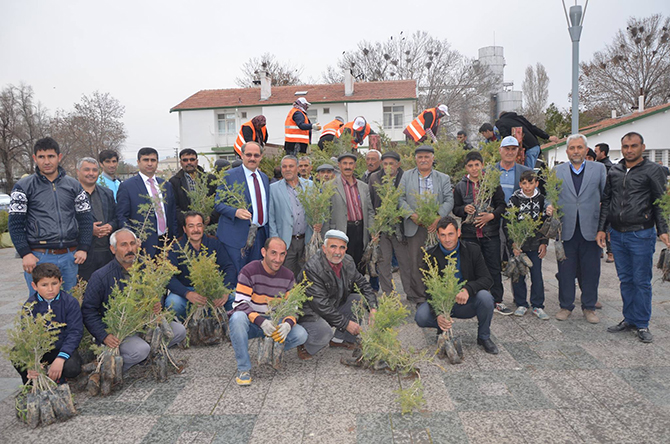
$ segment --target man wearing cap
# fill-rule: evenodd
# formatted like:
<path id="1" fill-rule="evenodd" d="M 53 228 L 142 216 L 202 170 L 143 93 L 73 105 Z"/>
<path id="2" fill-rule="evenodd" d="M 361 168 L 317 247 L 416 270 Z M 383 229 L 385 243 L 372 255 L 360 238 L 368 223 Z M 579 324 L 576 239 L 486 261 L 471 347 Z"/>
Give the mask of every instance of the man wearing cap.
<path id="1" fill-rule="evenodd" d="M 358 116 L 353 121 L 346 124 L 339 130 L 338 138 L 345 134 L 351 134 L 351 148 L 353 153 L 361 145 L 363 144 L 368 135 L 376 133 L 370 129 L 371 128 L 364 117 Z"/>
<path id="2" fill-rule="evenodd" d="M 374 216 L 374 211 L 371 203 L 368 185 L 354 177 L 354 172 L 357 156 L 351 153 L 344 153 L 337 158 L 341 174 L 333 180 L 336 191 L 331 198 L 331 217 L 326 226 L 330 229 L 339 230 L 346 233 L 351 241 L 347 252 L 358 266 L 361 261 L 364 250 L 369 240 L 369 233 L 367 229 Z"/>
<path id="3" fill-rule="evenodd" d="M 332 180 L 335 174 L 335 170 L 333 166 L 329 164 L 323 164 L 316 168 L 317 173 L 316 180 L 322 183 L 327 181 Z"/>
<path id="4" fill-rule="evenodd" d="M 499 150 L 501 159 L 495 166 L 501 171 L 500 184 L 503 190 L 505 197 L 505 202 L 509 204 L 509 199 L 516 190 L 520 189 L 519 183 L 522 171 L 530 170 L 530 168 L 516 163 L 519 146 L 517 139 L 513 136 L 506 136 L 502 141 Z"/>
<path id="5" fill-rule="evenodd" d="M 381 159 L 382 155 L 379 151 L 374 149 L 370 149 L 366 154 L 365 159 L 367 168 L 361 180 L 366 183 L 369 183 L 369 178 L 371 174 L 380 171 L 381 167 Z"/>
<path id="6" fill-rule="evenodd" d="M 380 253 L 377 265 L 377 269 L 380 285 L 383 293 L 388 294 L 393 290 L 392 267 L 392 259 L 394 251 L 397 259 L 399 268 L 409 270 L 412 266 L 407 249 L 407 243 L 402 232 L 403 232 L 402 221 L 398 221 L 398 225 L 396 229 L 396 235 L 381 234 L 379 242 Z M 370 194 L 372 205 L 375 210 L 381 206 L 381 198 L 378 193 L 376 187 L 382 184 L 385 176 L 389 175 L 392 179 L 394 185 L 397 189 L 401 181 L 403 174 L 403 170 L 400 165 L 401 158 L 398 153 L 392 152 L 387 152 L 382 155 L 382 168 L 377 172 L 370 175 L 369 183 Z M 409 288 L 411 284 L 407 279 L 408 273 L 401 273 L 401 277 L 403 288 Z"/>
<path id="7" fill-rule="evenodd" d="M 540 154 L 540 145 L 537 138 L 548 139 L 553 142 L 558 142 L 557 136 L 551 136 L 528 121 L 525 117 L 514 112 L 502 111 L 499 118 L 495 123 L 495 127 L 499 130 L 501 136 L 505 138 L 512 135 L 512 129 L 516 127 L 523 127 L 523 146 L 525 149 L 525 166 L 533 169 Z"/>
<path id="8" fill-rule="evenodd" d="M 343 118 L 337 115 L 334 120 L 325 125 L 322 130 L 318 143 L 319 148 L 323 150 L 326 142 L 332 142 L 338 137 L 338 133 L 345 122 Z"/>
<path id="9" fill-rule="evenodd" d="M 285 123 L 285 143 L 284 147 L 287 155 L 297 155 L 298 152 L 302 153 L 306 153 L 307 147 L 311 142 L 311 138 L 312 130 L 318 131 L 321 129 L 320 125 L 310 123 L 307 113 L 307 109 L 311 104 L 305 98 L 301 97 L 294 102 L 293 107 L 288 114 Z"/>
<path id="10" fill-rule="evenodd" d="M 426 141 L 429 136 L 432 143 L 437 142 L 437 135 L 439 128 L 441 118 L 445 116 L 449 116 L 447 105 L 441 104 L 436 107 L 425 110 L 421 113 L 408 125 L 404 131 L 408 141 L 411 140 L 418 145 Z"/>
<path id="11" fill-rule="evenodd" d="M 360 325 L 352 318 L 352 304 L 364 297 L 370 310 L 370 318 L 376 313 L 377 301 L 376 296 L 364 276 L 358 272 L 355 262 L 346 252 L 349 239 L 345 233 L 339 230 L 329 230 L 325 235 L 325 240 L 321 250 L 309 259 L 303 270 L 304 274 L 298 280 L 307 279 L 311 284 L 306 291 L 307 296 L 311 298 L 303 307 L 304 313 L 297 322 L 308 332 L 308 338 L 304 345 L 298 347 L 298 356 L 302 359 L 308 359 L 328 344 L 332 347 L 354 348 L 357 336 L 360 332 Z M 336 329 L 333 336 L 332 327 Z M 359 290 L 362 294 L 354 293 Z"/>
<path id="12" fill-rule="evenodd" d="M 424 255 L 422 249 L 425 244 L 428 234 L 436 231 L 437 224 L 440 218 L 448 215 L 452 210 L 454 201 L 451 183 L 449 176 L 433 169 L 434 155 L 434 149 L 429 145 L 421 145 L 415 149 L 416 167 L 404 173 L 399 186 L 403 191 L 400 197 L 400 206 L 407 211 L 408 216 L 404 219 L 404 231 L 408 244 L 408 253 L 412 266 L 406 269 L 400 268 L 401 276 L 405 272 L 405 277 L 401 278 L 409 302 L 419 304 L 425 301 L 425 290 L 420 269 Z M 428 226 L 418 226 L 417 204 L 417 196 L 425 193 L 431 193 L 435 195 L 440 206 L 433 223 Z"/>

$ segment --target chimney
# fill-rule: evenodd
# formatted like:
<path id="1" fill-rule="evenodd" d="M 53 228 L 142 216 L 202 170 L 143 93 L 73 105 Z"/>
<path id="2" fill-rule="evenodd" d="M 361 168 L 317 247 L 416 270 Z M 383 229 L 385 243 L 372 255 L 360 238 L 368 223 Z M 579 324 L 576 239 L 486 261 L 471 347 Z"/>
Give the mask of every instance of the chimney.
<path id="1" fill-rule="evenodd" d="M 271 96 L 271 77 L 267 71 L 263 71 L 260 75 L 261 93 L 260 99 L 263 101 L 269 99 Z"/>
<path id="2" fill-rule="evenodd" d="M 617 118 L 617 114 L 616 110 L 612 109 L 614 110 L 611 110 L 611 118 L 613 119 Z"/>
<path id="3" fill-rule="evenodd" d="M 638 112 L 643 112 L 644 110 L 644 102 L 645 98 L 644 95 L 640 95 L 638 99 Z"/>
<path id="4" fill-rule="evenodd" d="M 354 92 L 354 78 L 352 74 L 350 69 L 346 69 L 344 72 L 344 82 L 345 96 L 352 96 Z"/>

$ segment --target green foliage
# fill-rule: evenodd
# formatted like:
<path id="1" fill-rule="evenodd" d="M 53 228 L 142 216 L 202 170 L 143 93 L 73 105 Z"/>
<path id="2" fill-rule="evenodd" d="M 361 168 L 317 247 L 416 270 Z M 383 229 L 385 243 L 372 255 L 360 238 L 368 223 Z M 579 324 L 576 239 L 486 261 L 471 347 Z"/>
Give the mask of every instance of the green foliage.
<path id="1" fill-rule="evenodd" d="M 207 298 L 208 304 L 212 307 L 215 300 L 219 299 L 224 295 L 231 293 L 232 289 L 227 288 L 224 283 L 225 275 L 220 269 L 216 261 L 216 251 L 208 255 L 206 246 L 202 245 L 200 255 L 188 248 L 181 248 L 181 259 L 186 262 L 191 282 L 195 292 Z"/>
<path id="2" fill-rule="evenodd" d="M 519 208 L 515 207 L 508 207 L 507 213 L 503 216 L 506 219 L 508 235 L 516 248 L 521 249 L 524 243 L 535 235 L 542 222 L 542 221 L 539 217 L 536 221 L 530 214 L 524 213 L 519 213 Z"/>
<path id="3" fill-rule="evenodd" d="M 555 104 L 551 103 L 545 112 L 546 117 L 545 120 L 545 124 L 546 132 L 551 136 L 555 136 L 560 139 L 569 135 L 571 131 L 571 118 L 569 110 L 559 110 Z"/>
<path id="4" fill-rule="evenodd" d="M 195 179 L 195 187 L 191 190 L 185 190 L 190 201 L 189 210 L 198 212 L 203 215 L 205 219 L 211 215 L 214 209 L 216 196 L 209 191 L 213 188 L 215 189 L 218 185 L 223 183 L 227 170 L 222 169 L 220 170 L 213 170 L 211 175 L 198 170 Z"/>
<path id="5" fill-rule="evenodd" d="M 426 402 L 424 395 L 424 388 L 420 378 L 416 378 L 409 387 L 396 390 L 394 393 L 398 395 L 397 401 L 398 401 L 401 407 L 401 413 L 404 415 L 420 409 L 425 406 Z"/>
<path id="6" fill-rule="evenodd" d="M 329 220 L 331 215 L 331 199 L 335 191 L 334 185 L 330 182 L 324 183 L 316 183 L 312 186 L 305 187 L 298 190 L 298 198 L 304 209 L 307 222 L 310 226 L 318 224 L 322 224 Z"/>
<path id="7" fill-rule="evenodd" d="M 128 219 L 128 228 L 132 230 L 140 241 L 143 242 L 147 240 L 149 236 L 156 232 L 156 228 L 150 218 L 150 217 L 156 213 L 157 206 L 160 205 L 160 200 L 158 196 L 150 197 L 152 196 L 148 195 L 140 195 L 140 197 L 148 200 L 148 202 L 138 205 L 137 213 L 143 218 L 140 220 Z M 167 185 L 171 186 L 167 180 L 165 180 L 158 184 L 157 185 L 157 189 L 162 196 L 166 196 L 165 186 Z"/>
<path id="8" fill-rule="evenodd" d="M 429 192 L 422 193 L 415 193 L 417 204 L 415 211 L 418 217 L 418 221 L 419 225 L 426 227 L 431 225 L 439 215 L 438 211 L 440 206 L 436 194 Z"/>
<path id="9" fill-rule="evenodd" d="M 488 206 L 489 206 L 497 188 L 500 184 L 501 171 L 492 165 L 486 168 L 485 168 L 479 182 L 479 189 L 474 203 L 477 208 L 477 211 L 485 211 Z"/>
<path id="10" fill-rule="evenodd" d="M 234 183 L 231 185 L 223 181 L 217 192 L 217 198 L 216 203 L 220 202 L 237 209 L 250 209 L 251 203 L 247 201 L 245 192 L 246 190 L 246 184 L 239 182 Z"/>
<path id="11" fill-rule="evenodd" d="M 3 210 L 1 211 L 0 212 L 0 234 L 4 233 L 8 231 L 8 211 L 4 210 Z"/>
<path id="12" fill-rule="evenodd" d="M 370 234 L 374 237 L 382 233 L 391 236 L 395 234 L 395 227 L 409 213 L 398 205 L 400 197 L 403 193 L 402 189 L 394 186 L 394 178 L 388 174 L 384 174 L 381 182 L 374 185 L 377 193 L 380 197 L 381 203 L 377 209 L 373 223 L 369 229 Z"/>
<path id="13" fill-rule="evenodd" d="M 491 165 L 495 164 L 500 161 L 500 141 L 496 141 L 494 142 L 488 142 L 480 144 L 480 153 L 482 154 L 483 160 L 484 165 Z"/>
<path id="14" fill-rule="evenodd" d="M 562 188 L 563 180 L 558 178 L 554 169 L 550 169 L 546 165 L 541 172 L 541 177 L 545 182 L 545 192 L 547 201 L 551 204 L 554 209 L 553 217 L 561 219 L 562 215 L 562 206 L 558 206 L 558 201 Z"/>
<path id="15" fill-rule="evenodd" d="M 274 178 L 274 169 L 281 165 L 281 160 L 284 155 L 280 152 L 272 156 L 264 155 L 261 160 L 258 168 L 270 178 Z"/>
<path id="16" fill-rule="evenodd" d="M 299 316 L 303 314 L 302 308 L 305 303 L 313 298 L 306 295 L 306 289 L 313 284 L 305 279 L 292 288 L 284 295 L 279 295 L 268 302 L 272 322 L 276 325 L 282 322 L 286 318 L 291 316 L 297 319 Z"/>
<path id="17" fill-rule="evenodd" d="M 84 329 L 84 332 L 78 348 L 83 359 L 85 355 L 85 351 L 89 350 L 93 350 L 94 340 L 88 329 Z M 79 279 L 76 285 L 70 290 L 70 294 L 79 302 L 80 308 L 83 302 L 83 297 L 85 293 L 87 286 L 87 280 Z"/>
<path id="18" fill-rule="evenodd" d="M 424 260 L 425 268 L 420 269 L 423 275 L 423 282 L 426 287 L 426 291 L 431 297 L 428 301 L 436 313 L 450 319 L 450 314 L 456 300 L 456 296 L 464 287 L 466 282 L 459 280 L 456 276 L 457 270 L 457 261 L 453 254 L 447 258 L 447 265 L 440 271 L 436 259 L 432 257 L 424 250 Z"/>
<path id="19" fill-rule="evenodd" d="M 654 204 L 659 206 L 661 210 L 663 216 L 670 224 L 670 189 L 663 196 L 655 201 Z"/>

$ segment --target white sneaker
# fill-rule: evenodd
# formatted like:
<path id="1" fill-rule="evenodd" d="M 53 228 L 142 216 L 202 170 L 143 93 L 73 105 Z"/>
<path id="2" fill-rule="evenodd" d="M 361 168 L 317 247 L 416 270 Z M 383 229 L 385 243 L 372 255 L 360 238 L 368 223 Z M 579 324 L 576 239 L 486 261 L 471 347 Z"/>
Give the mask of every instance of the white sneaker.
<path id="1" fill-rule="evenodd" d="M 542 308 L 533 308 L 532 313 L 542 320 L 547 320 L 550 318 L 549 317 L 544 311 Z"/>
<path id="2" fill-rule="evenodd" d="M 514 315 L 520 317 L 521 317 L 525 315 L 528 309 L 528 308 L 524 306 L 520 306 L 514 311 Z"/>

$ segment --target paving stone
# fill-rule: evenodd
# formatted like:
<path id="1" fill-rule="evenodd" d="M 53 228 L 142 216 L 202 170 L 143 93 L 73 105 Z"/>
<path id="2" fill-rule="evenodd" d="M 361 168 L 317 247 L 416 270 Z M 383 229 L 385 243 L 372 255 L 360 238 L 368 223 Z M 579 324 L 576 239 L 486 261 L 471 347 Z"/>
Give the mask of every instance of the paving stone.
<path id="1" fill-rule="evenodd" d="M 493 411 L 484 413 L 480 412 L 459 412 L 458 414 L 470 444 L 476 444 L 480 443 L 485 444 L 494 443 L 498 444 L 523 442 L 523 437 L 520 432 L 514 426 L 515 420 L 505 411 Z"/>
<path id="2" fill-rule="evenodd" d="M 558 412 L 566 421 L 583 441 L 587 443 L 639 442 L 631 431 L 626 427 L 607 409 L 598 408 L 596 409 L 581 410 L 573 409 L 560 409 Z"/>
<path id="3" fill-rule="evenodd" d="M 614 372 L 630 385 L 639 393 L 654 404 L 670 406 L 670 367 L 654 368 L 650 368 L 632 368 L 628 369 L 624 368 L 614 370 Z"/>
<path id="4" fill-rule="evenodd" d="M 257 417 L 255 423 L 249 442 L 252 443 L 266 444 L 269 438 L 275 444 L 292 444 L 297 442 L 301 442 L 305 423 L 306 414 L 298 413 L 292 413 L 288 415 L 277 414 L 286 410 L 278 409 L 261 412 Z"/>
<path id="5" fill-rule="evenodd" d="M 207 415 L 211 414 L 216 406 L 227 387 L 231 382 L 231 378 L 220 378 L 194 377 L 177 396 L 170 406 L 166 409 L 165 414 L 194 415 Z"/>
<path id="6" fill-rule="evenodd" d="M 357 422 L 355 413 L 333 413 L 326 415 L 319 415 L 313 414 L 307 415 L 305 425 L 303 436 L 303 444 L 350 444 L 357 443 Z M 383 429 L 378 432 L 383 434 Z"/>
<path id="7" fill-rule="evenodd" d="M 570 423 L 555 410 L 525 410 L 523 411 L 512 411 L 508 412 L 516 427 L 520 431 L 526 443 L 560 443 L 573 444 L 580 441 L 579 437 L 572 428 Z"/>
<path id="8" fill-rule="evenodd" d="M 395 401 L 397 395 L 393 392 L 400 387 L 397 375 L 391 374 L 376 374 L 372 375 L 367 371 L 361 369 L 361 373 L 357 375 L 317 375 L 314 386 L 311 411 L 318 413 L 339 413 L 390 412 L 399 411 L 399 406 Z"/>
<path id="9" fill-rule="evenodd" d="M 255 377 L 252 371 L 252 384 L 249 386 L 238 386 L 233 380 L 227 386 L 213 412 L 214 415 L 244 414 L 257 414 L 261 411 L 267 393 L 272 381 L 270 378 Z"/>

